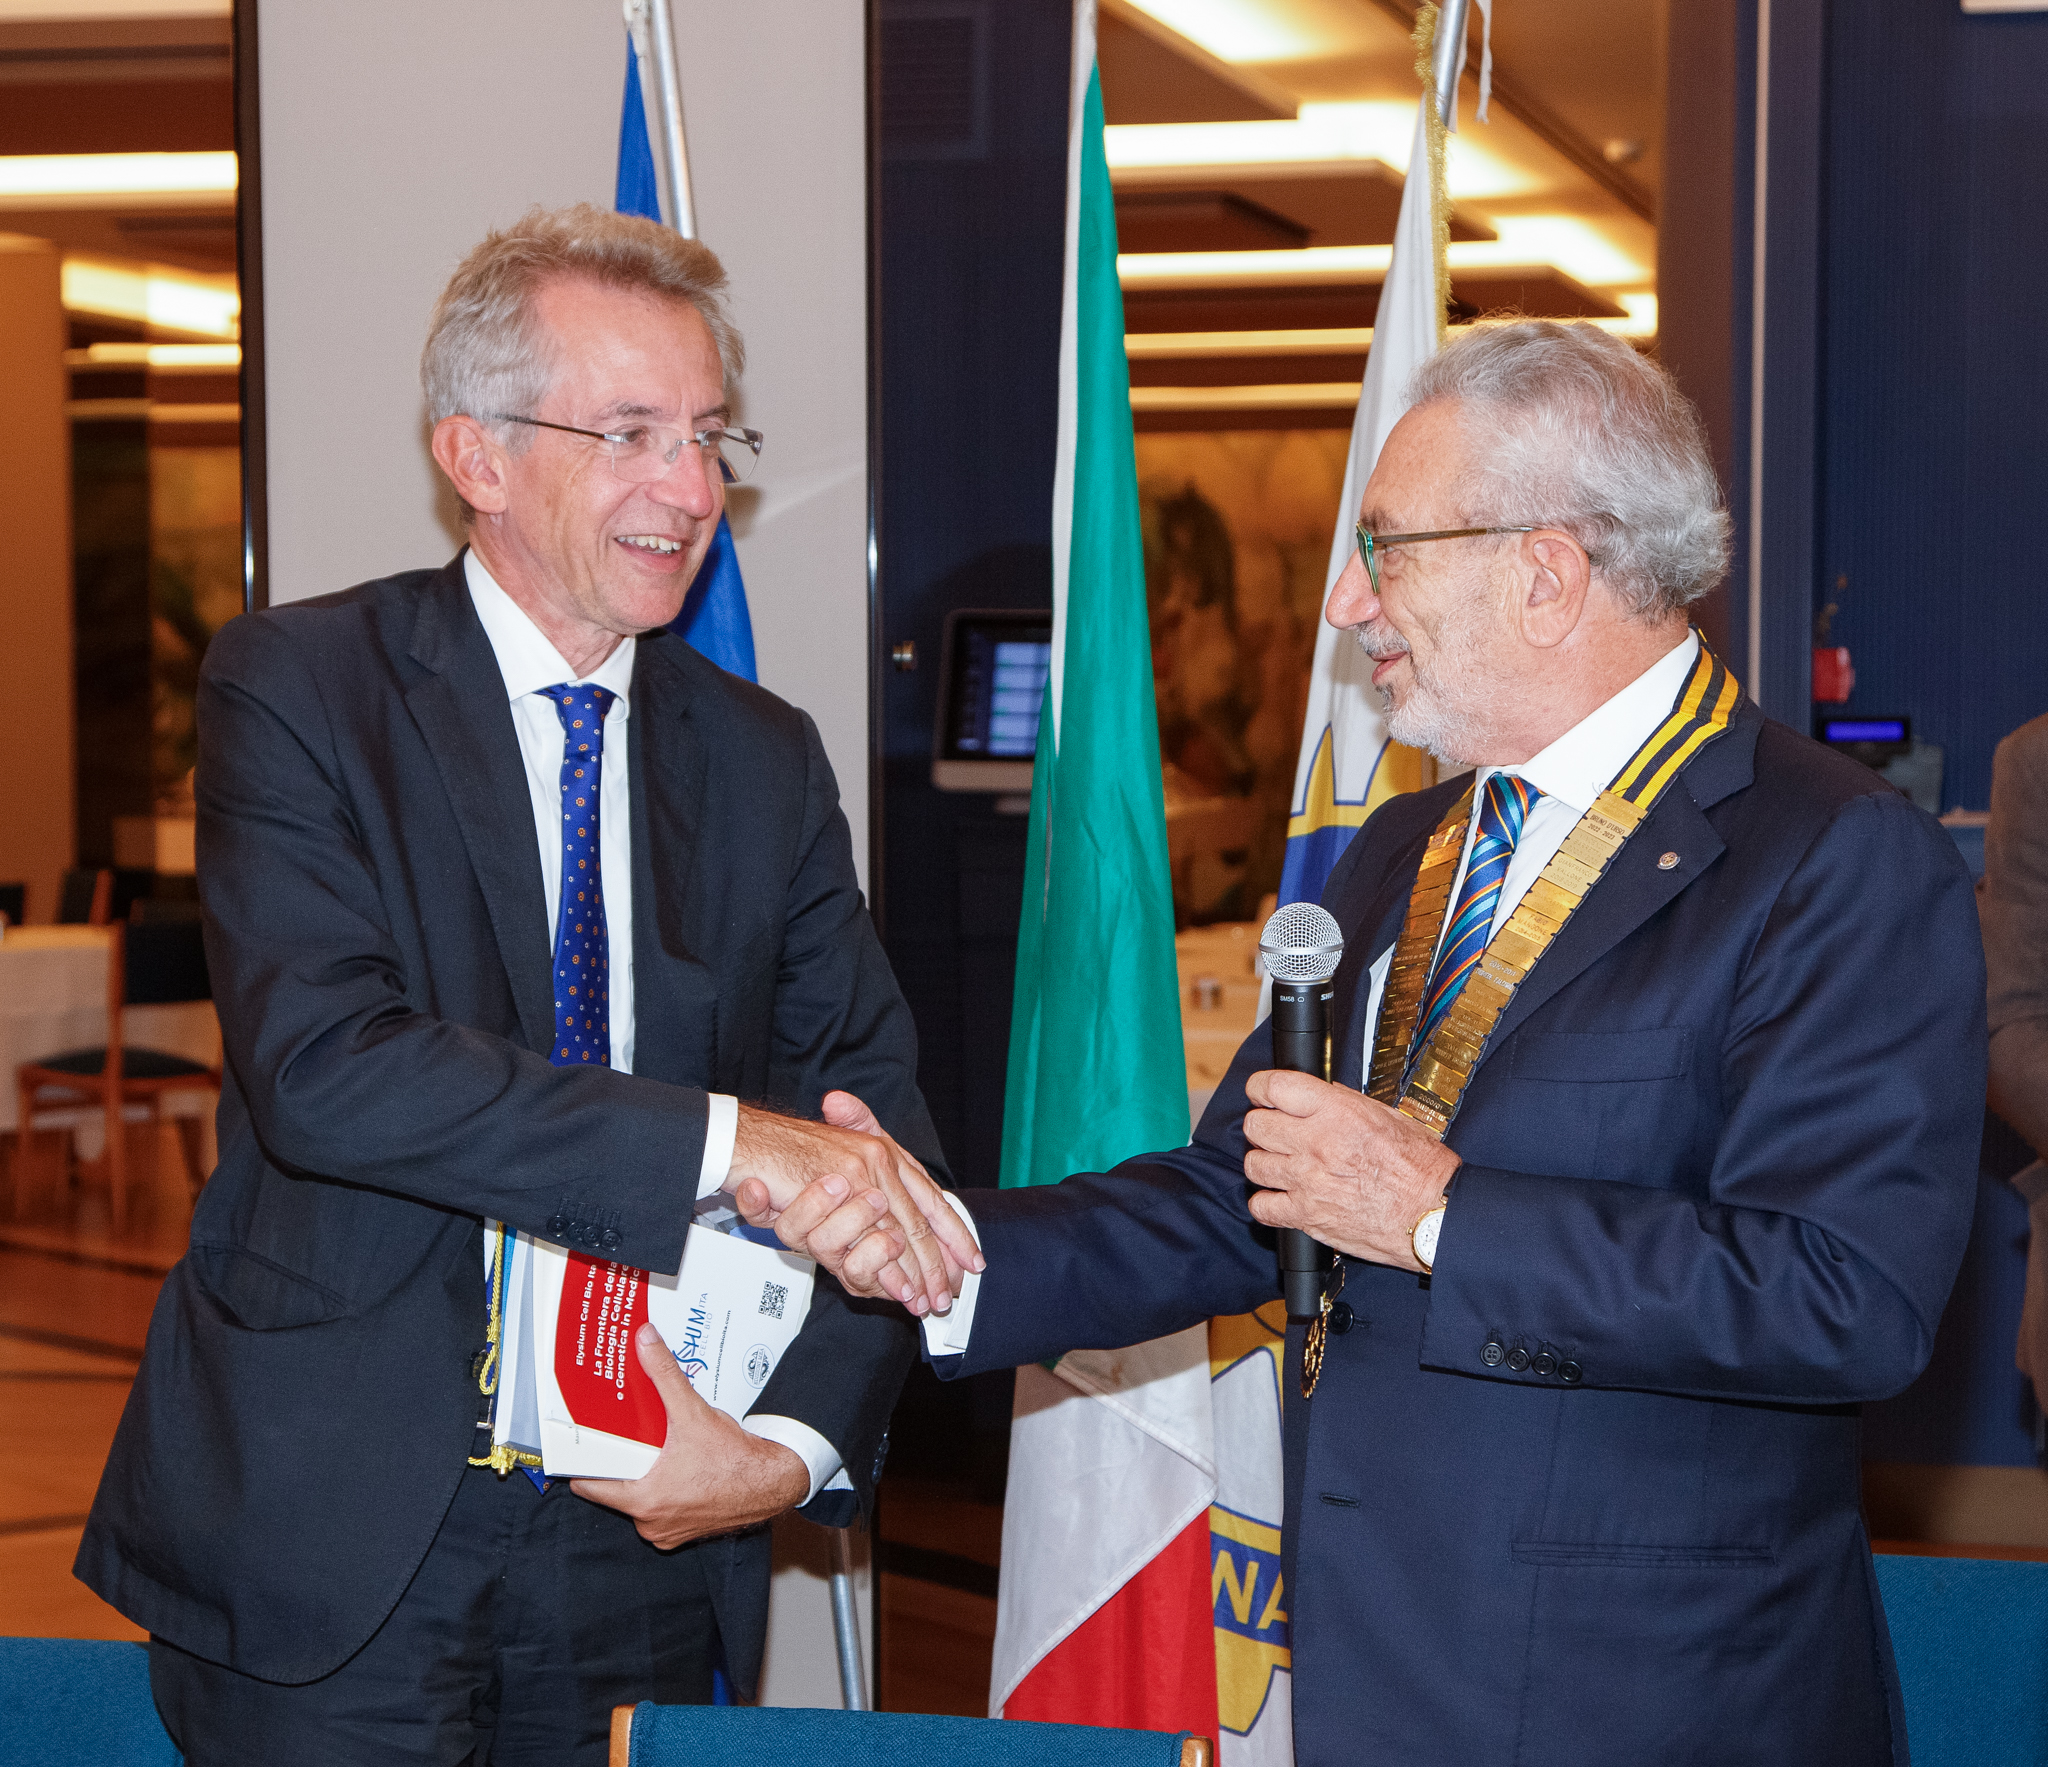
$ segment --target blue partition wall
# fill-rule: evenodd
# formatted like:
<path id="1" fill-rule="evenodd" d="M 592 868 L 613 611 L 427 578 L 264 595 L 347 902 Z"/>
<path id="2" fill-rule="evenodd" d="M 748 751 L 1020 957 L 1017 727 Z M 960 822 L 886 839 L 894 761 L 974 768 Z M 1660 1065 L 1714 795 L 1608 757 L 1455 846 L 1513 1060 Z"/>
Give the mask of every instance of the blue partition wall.
<path id="1" fill-rule="evenodd" d="M 1829 640 L 1850 646 L 1858 675 L 1851 711 L 1911 715 L 1915 736 L 1945 748 L 1944 807 L 1985 808 L 1997 740 L 2048 707 L 2048 413 L 2048 334 L 2037 318 L 2048 252 L 2048 14 L 1965 15 L 1955 0 L 1838 0 L 1826 13 L 1817 551 L 1813 604 L 1838 603 Z M 2035 1403 L 2013 1362 L 2028 1239 L 2027 1211 L 2005 1180 L 2033 1156 L 2004 1124 L 1988 1118 L 1974 1234 L 1928 1370 L 1905 1394 L 1866 1411 L 1866 1458 L 1923 1464 L 2021 1466 L 2038 1460 Z"/>
<path id="2" fill-rule="evenodd" d="M 1821 536 L 1815 602 L 1839 602 L 1830 640 L 1850 646 L 1858 675 L 1853 711 L 1911 714 L 1916 736 L 1946 748 L 1945 807 L 1986 808 L 1993 748 L 2005 733 L 2048 709 L 2048 411 L 2048 330 L 2039 321 L 2048 247 L 2048 14 L 1965 15 L 1955 0 L 1854 0 L 1828 9 Z"/>

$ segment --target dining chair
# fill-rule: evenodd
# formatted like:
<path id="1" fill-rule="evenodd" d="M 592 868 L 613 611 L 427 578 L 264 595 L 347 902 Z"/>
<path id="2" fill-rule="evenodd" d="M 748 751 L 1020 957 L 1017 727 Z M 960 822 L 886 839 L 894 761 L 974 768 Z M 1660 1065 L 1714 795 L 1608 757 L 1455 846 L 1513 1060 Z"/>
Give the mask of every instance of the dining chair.
<path id="1" fill-rule="evenodd" d="M 56 920 L 59 925 L 106 925 L 110 921 L 114 880 L 113 871 L 106 869 L 73 869 L 62 874 Z"/>
<path id="2" fill-rule="evenodd" d="M 1214 1742 L 1191 1734 L 912 1714 L 855 1712 L 828 1709 L 719 1706 L 661 1706 L 646 1702 L 613 1708 L 609 1767 L 755 1767 L 762 1761 L 813 1761 L 833 1767 L 1214 1767 Z"/>
<path id="3" fill-rule="evenodd" d="M 147 1648 L 138 1642 L 0 1636 L 0 1764 L 55 1763 L 96 1767 L 180 1767 L 181 1755 L 164 1729 L 151 1696 Z"/>
<path id="4" fill-rule="evenodd" d="M 105 1112 L 111 1223 L 117 1236 L 125 1230 L 128 1180 L 126 1110 L 129 1105 L 145 1106 L 151 1127 L 160 1123 L 164 1095 L 201 1090 L 220 1093 L 221 1069 L 170 1052 L 125 1045 L 122 1034 L 124 1008 L 211 999 L 200 924 L 194 921 L 109 926 L 107 1043 L 26 1063 L 18 1071 L 19 1131 L 25 1156 L 38 1111 L 73 1110 L 97 1100 Z M 204 1182 L 198 1121 L 182 1116 L 176 1120 L 191 1193 L 196 1197 Z M 28 1163 L 18 1158 L 17 1172 Z"/>

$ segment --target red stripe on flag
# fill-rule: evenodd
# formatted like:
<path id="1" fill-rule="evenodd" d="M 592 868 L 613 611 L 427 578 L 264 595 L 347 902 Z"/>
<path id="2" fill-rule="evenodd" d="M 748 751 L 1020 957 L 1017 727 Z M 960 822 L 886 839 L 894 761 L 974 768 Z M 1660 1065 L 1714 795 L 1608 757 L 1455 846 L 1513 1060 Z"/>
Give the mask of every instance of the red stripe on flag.
<path id="1" fill-rule="evenodd" d="M 1218 1714 L 1215 1634 L 1212 1609 L 1210 1520 L 1206 1508 L 1174 1540 L 1031 1670 L 1006 1702 L 1004 1718 L 1216 1735 Z"/>

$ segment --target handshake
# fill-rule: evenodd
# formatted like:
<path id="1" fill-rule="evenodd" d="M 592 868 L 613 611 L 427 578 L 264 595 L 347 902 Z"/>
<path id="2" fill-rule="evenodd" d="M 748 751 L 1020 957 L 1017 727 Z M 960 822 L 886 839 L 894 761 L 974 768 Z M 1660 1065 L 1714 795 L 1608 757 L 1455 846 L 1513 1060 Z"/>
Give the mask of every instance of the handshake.
<path id="1" fill-rule="evenodd" d="M 786 1247 L 816 1260 L 852 1294 L 896 1299 L 918 1317 L 947 1312 L 966 1272 L 980 1272 L 985 1262 L 972 1234 L 918 1160 L 896 1144 L 858 1097 L 836 1090 L 822 1100 L 823 1124 L 791 1119 L 741 1107 L 728 1185 L 749 1224 L 773 1229 Z"/>

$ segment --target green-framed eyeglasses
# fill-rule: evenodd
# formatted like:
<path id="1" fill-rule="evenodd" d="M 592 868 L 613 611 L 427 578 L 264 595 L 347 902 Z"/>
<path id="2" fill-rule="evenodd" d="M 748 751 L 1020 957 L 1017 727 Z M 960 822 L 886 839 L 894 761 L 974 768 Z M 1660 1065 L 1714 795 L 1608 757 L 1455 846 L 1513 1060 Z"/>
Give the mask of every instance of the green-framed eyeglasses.
<path id="1" fill-rule="evenodd" d="M 1362 521 L 1355 525 L 1356 542 L 1367 568 L 1375 596 L 1381 593 L 1377 553 L 1380 548 L 1450 539 L 1537 531 L 1535 526 L 1507 526 L 1473 527 L 1412 533 L 1376 535 L 1368 531 Z"/>

